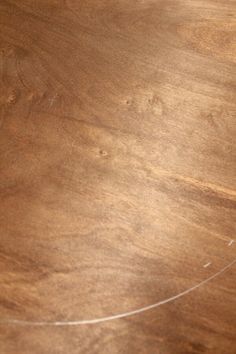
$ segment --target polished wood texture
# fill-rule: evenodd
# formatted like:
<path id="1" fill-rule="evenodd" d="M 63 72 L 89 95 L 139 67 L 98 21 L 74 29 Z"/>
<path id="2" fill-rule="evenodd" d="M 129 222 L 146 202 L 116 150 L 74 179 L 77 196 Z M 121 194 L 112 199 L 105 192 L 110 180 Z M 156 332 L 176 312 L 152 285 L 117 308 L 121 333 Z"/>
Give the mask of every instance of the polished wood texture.
<path id="1" fill-rule="evenodd" d="M 0 0 L 0 76 L 1 80 L 0 179 L 0 354 L 119 353 L 195 354 L 199 353 L 236 354 L 236 286 L 234 265 L 218 276 L 190 293 L 154 309 L 132 316 L 96 324 L 63 327 L 3 322 L 12 319 L 35 321 L 57 321 L 93 319 L 131 311 L 167 299 L 192 287 L 218 272 L 235 259 L 236 193 L 235 150 L 236 124 L 236 1 L 229 0 Z"/>

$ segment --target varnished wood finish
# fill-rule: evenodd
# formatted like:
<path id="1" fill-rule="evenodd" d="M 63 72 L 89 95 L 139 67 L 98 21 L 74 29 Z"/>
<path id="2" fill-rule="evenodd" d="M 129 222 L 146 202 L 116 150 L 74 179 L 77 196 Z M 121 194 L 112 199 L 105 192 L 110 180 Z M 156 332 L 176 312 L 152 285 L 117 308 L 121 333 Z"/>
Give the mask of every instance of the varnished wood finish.
<path id="1" fill-rule="evenodd" d="M 236 206 L 235 144 L 236 130 L 235 116 L 236 110 L 235 78 L 236 58 L 236 2 L 230 0 L 0 0 L 0 110 L 1 118 L 0 141 L 0 354 L 119 353 L 195 354 L 199 353 L 232 354 L 236 352 L 235 328 L 236 286 L 234 265 L 216 278 L 181 298 L 141 314 L 98 324 L 69 327 L 43 326 L 39 327 L 2 323 L 7 319 L 35 321 L 57 321 L 93 319 L 134 310 L 176 295 L 218 272 L 235 258 L 235 244 Z"/>

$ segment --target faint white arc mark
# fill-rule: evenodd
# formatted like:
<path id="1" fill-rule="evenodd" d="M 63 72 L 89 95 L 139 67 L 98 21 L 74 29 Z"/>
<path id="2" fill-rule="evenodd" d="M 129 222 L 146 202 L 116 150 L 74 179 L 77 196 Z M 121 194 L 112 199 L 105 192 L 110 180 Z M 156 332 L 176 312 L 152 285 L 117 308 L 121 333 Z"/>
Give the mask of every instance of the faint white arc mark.
<path id="1" fill-rule="evenodd" d="M 228 246 L 230 246 L 236 241 L 234 240 L 230 240 L 230 243 L 229 241 Z"/>
<path id="2" fill-rule="evenodd" d="M 9 319 L 5 319 L 0 320 L 0 324 L 16 325 L 27 326 L 74 326 L 81 325 L 96 324 L 117 319 L 125 318 L 131 316 L 156 308 L 167 303 L 171 302 L 188 294 L 222 274 L 236 263 L 236 259 L 235 259 L 216 273 L 204 280 L 192 287 L 176 295 L 156 303 L 131 311 L 105 317 L 98 318 L 87 320 L 61 321 L 33 321 L 23 320 Z"/>
<path id="3" fill-rule="evenodd" d="M 211 262 L 206 263 L 203 267 L 206 268 L 210 266 L 211 264 Z"/>

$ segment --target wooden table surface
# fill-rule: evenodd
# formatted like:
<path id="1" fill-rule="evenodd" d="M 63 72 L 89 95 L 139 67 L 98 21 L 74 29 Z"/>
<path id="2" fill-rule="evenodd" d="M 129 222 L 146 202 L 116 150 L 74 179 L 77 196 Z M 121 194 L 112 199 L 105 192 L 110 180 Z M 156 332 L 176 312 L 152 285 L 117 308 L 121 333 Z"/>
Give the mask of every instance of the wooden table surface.
<path id="1" fill-rule="evenodd" d="M 236 162 L 236 0 L 0 0 L 0 354 L 139 354 L 236 354 Z"/>

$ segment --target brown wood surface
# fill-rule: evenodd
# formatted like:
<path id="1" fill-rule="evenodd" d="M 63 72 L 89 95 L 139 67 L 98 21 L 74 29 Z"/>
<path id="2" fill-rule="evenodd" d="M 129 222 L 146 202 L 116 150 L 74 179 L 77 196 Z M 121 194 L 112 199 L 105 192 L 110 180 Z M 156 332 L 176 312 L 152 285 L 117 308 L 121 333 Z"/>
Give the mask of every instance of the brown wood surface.
<path id="1" fill-rule="evenodd" d="M 236 283 L 235 275 L 236 231 L 236 0 L 0 0 L 0 274 L 0 354 L 7 354 L 107 354 L 131 354 L 135 353 L 162 354 L 236 354 Z M 195 286 L 218 272 L 222 273 L 181 297 L 145 312 L 100 323 L 58 326 L 47 323 L 53 321 L 77 321 L 94 319 L 129 312 L 169 298 Z"/>

